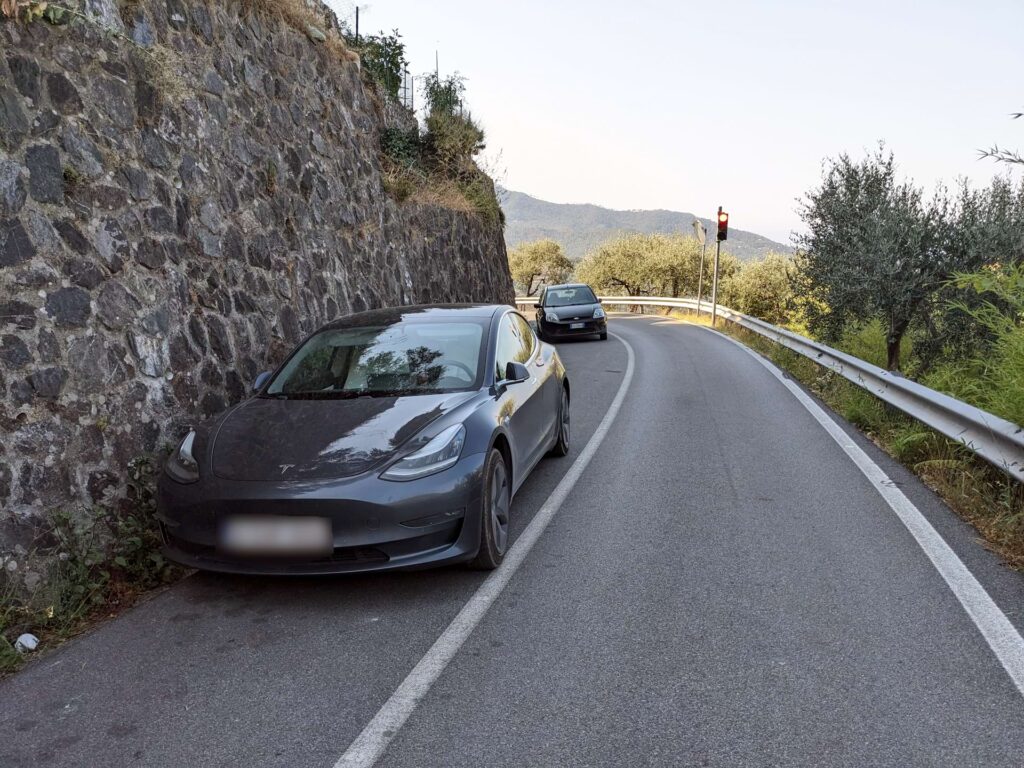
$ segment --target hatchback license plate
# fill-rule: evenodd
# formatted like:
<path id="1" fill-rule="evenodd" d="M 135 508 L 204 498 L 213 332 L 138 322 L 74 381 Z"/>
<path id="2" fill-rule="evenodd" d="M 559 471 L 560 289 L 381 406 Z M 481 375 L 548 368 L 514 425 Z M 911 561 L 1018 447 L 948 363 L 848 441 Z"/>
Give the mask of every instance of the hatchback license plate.
<path id="1" fill-rule="evenodd" d="M 333 552 L 333 545 L 330 520 L 322 517 L 305 517 L 248 515 L 231 517 L 224 521 L 221 531 L 220 542 L 223 550 L 232 554 L 245 555 L 324 555 Z"/>
<path id="2" fill-rule="evenodd" d="M 579 322 L 581 323 L 571 323 L 570 325 L 570 329 L 581 329 L 585 327 L 585 323 Z"/>

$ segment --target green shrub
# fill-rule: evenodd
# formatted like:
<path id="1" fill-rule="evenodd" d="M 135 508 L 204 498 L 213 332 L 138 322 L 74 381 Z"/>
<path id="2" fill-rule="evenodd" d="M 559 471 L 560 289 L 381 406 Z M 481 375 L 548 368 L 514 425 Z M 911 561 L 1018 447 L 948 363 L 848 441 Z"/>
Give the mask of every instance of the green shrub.
<path id="1" fill-rule="evenodd" d="M 492 182 L 483 174 L 478 172 L 459 182 L 459 188 L 472 208 L 476 212 L 485 220 L 493 224 L 504 227 L 505 221 L 505 216 L 498 202 Z"/>
<path id="2" fill-rule="evenodd" d="M 885 367 L 886 361 L 886 329 L 879 319 L 874 319 L 850 328 L 842 335 L 837 346 L 842 351 L 880 367 Z M 909 348 L 909 340 L 903 343 L 904 349 Z"/>
<path id="3" fill-rule="evenodd" d="M 791 282 L 792 258 L 786 255 L 770 253 L 760 260 L 742 263 L 726 287 L 726 302 L 734 309 L 777 325 L 787 324 L 793 314 L 794 294 Z"/>
<path id="4" fill-rule="evenodd" d="M 385 189 L 396 201 L 438 205 L 455 210 L 475 213 L 485 220 L 500 226 L 504 226 L 504 215 L 497 200 L 493 182 L 474 162 L 474 156 L 484 148 L 484 132 L 470 117 L 462 114 L 463 79 L 457 75 L 441 80 L 433 75 L 426 77 L 425 92 L 427 96 L 428 113 L 425 133 L 395 129 L 385 130 L 380 137 Z"/>
<path id="5" fill-rule="evenodd" d="M 993 339 L 967 360 L 955 360 L 938 366 L 924 377 L 925 384 L 953 395 L 1020 425 L 1024 425 L 1024 263 L 999 269 L 988 269 L 956 277 L 950 284 L 956 288 L 973 290 L 982 301 L 969 304 L 965 301 L 952 302 L 953 308 L 971 317 Z"/>
<path id="6" fill-rule="evenodd" d="M 400 165 L 407 167 L 413 167 L 419 164 L 421 160 L 423 147 L 418 131 L 414 129 L 410 131 L 394 128 L 388 128 L 381 135 L 381 150 L 388 158 Z"/>
<path id="7" fill-rule="evenodd" d="M 384 90 L 394 98 L 398 98 L 406 65 L 404 44 L 397 29 L 387 36 L 383 31 L 379 35 L 362 37 L 354 46 L 360 54 L 363 71 L 382 86 Z M 353 41 L 349 38 L 349 44 L 353 46 Z"/>
<path id="8" fill-rule="evenodd" d="M 426 123 L 427 131 L 423 141 L 433 163 L 443 172 L 457 172 L 467 168 L 476 154 L 485 148 L 483 131 L 470 119 L 458 115 L 436 112 L 427 116 Z"/>
<path id="9" fill-rule="evenodd" d="M 66 510 L 53 512 L 48 528 L 40 538 L 41 547 L 21 560 L 46 564 L 45 576 L 38 588 L 30 592 L 14 582 L 5 571 L 0 571 L 0 674 L 15 668 L 21 663 L 21 656 L 13 650 L 13 641 L 20 632 L 30 631 L 40 636 L 46 644 L 59 641 L 77 632 L 93 614 L 103 613 L 130 600 L 136 595 L 172 580 L 182 571 L 165 560 L 160 552 L 161 539 L 155 516 L 153 463 L 140 458 L 129 465 L 128 496 L 111 507 L 97 507 L 85 513 L 74 514 Z"/>
<path id="10" fill-rule="evenodd" d="M 463 106 L 463 96 L 465 89 L 465 79 L 458 73 L 442 78 L 437 73 L 429 73 L 423 77 L 423 90 L 427 106 L 427 114 L 434 114 L 455 115 L 461 113 Z"/>

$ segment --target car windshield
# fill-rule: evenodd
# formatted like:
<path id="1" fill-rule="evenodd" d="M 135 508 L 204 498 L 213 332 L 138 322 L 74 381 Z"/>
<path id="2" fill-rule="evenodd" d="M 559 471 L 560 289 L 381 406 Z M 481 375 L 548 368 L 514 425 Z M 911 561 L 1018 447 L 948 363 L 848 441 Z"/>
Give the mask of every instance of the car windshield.
<path id="1" fill-rule="evenodd" d="M 389 396 L 459 391 L 477 387 L 481 363 L 484 326 L 476 322 L 400 322 L 392 325 L 373 327 L 357 327 L 327 330 L 313 336 L 298 349 L 264 391 L 263 397 L 292 398 L 336 398 L 370 396 Z"/>
<path id="2" fill-rule="evenodd" d="M 557 288 L 548 290 L 545 295 L 544 305 L 551 307 L 598 303 L 596 297 L 590 287 L 586 286 L 575 286 L 573 287 Z"/>

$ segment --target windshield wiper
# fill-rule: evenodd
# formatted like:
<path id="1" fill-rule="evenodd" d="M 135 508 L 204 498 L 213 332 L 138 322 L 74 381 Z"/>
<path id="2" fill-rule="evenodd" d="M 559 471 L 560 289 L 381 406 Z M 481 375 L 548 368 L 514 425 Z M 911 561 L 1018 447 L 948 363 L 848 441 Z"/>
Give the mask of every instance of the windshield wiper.
<path id="1" fill-rule="evenodd" d="M 436 393 L 442 392 L 445 390 L 440 390 L 424 388 L 400 388 L 402 389 L 380 390 L 368 390 L 362 393 L 374 397 L 396 397 L 412 395 Z"/>
<path id="2" fill-rule="evenodd" d="M 271 393 L 260 395 L 261 398 L 284 400 L 303 400 L 336 399 L 353 399 L 367 395 L 363 392 L 350 390 L 341 390 L 339 391 L 315 391 L 303 392 Z"/>
<path id="3" fill-rule="evenodd" d="M 405 388 L 403 389 L 379 390 L 352 390 L 275 393 L 261 394 L 260 398 L 284 400 L 324 400 L 392 397 L 425 394 L 433 394 L 442 393 L 447 390 L 439 390 L 423 388 Z"/>

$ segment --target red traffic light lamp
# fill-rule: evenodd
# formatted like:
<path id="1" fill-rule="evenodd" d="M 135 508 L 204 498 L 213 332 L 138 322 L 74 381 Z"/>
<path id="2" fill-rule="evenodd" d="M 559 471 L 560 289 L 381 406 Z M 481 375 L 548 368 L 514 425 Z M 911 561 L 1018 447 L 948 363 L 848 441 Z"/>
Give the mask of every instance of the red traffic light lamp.
<path id="1" fill-rule="evenodd" d="M 717 217 L 717 240 L 722 241 L 727 240 L 728 230 L 729 214 L 723 211 L 721 207 L 719 207 Z"/>

